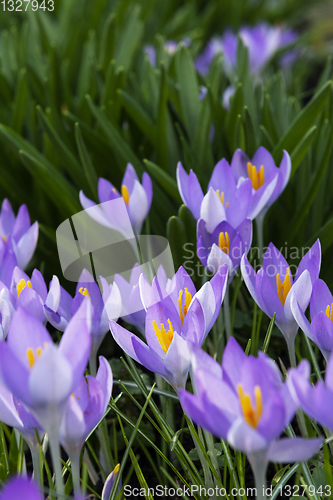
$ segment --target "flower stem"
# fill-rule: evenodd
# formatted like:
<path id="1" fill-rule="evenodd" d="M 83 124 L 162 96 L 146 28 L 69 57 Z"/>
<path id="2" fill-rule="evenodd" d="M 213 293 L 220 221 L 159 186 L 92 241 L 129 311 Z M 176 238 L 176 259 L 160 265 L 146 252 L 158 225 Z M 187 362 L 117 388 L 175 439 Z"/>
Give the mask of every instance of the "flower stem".
<path id="1" fill-rule="evenodd" d="M 266 493 L 266 477 L 267 463 L 266 454 L 265 450 L 251 454 L 247 456 L 249 461 L 254 475 L 257 498 L 257 500 L 267 500 Z"/>
<path id="2" fill-rule="evenodd" d="M 256 223 L 257 233 L 257 240 L 259 252 L 259 263 L 263 264 L 262 263 L 263 259 L 263 228 L 264 218 L 265 217 L 260 214 L 255 218 Z"/>
<path id="3" fill-rule="evenodd" d="M 229 283 L 226 288 L 225 297 L 224 296 L 223 307 L 224 319 L 226 335 L 227 342 L 232 335 L 231 328 L 230 314 L 229 299 Z"/>
<path id="4" fill-rule="evenodd" d="M 287 340 L 288 353 L 289 355 L 290 364 L 292 368 L 296 368 L 296 361 L 295 346 L 294 339 L 293 339 L 290 341 Z"/>
<path id="5" fill-rule="evenodd" d="M 40 465 L 39 456 L 39 445 L 31 444 L 29 445 L 30 449 L 32 458 L 33 468 L 33 476 L 36 483 L 36 484 L 41 485 Z"/>
<path id="6" fill-rule="evenodd" d="M 75 453 L 71 453 L 70 457 L 72 474 L 72 478 L 74 493 L 75 496 L 79 497 L 81 496 L 80 475 L 80 452 L 73 452 Z"/>
<path id="7" fill-rule="evenodd" d="M 54 472 L 55 472 L 56 488 L 58 494 L 64 494 L 64 487 L 62 475 L 60 448 L 58 437 L 58 429 L 54 430 L 53 428 L 52 432 L 48 432 L 49 438 L 49 443 L 52 460 Z"/>

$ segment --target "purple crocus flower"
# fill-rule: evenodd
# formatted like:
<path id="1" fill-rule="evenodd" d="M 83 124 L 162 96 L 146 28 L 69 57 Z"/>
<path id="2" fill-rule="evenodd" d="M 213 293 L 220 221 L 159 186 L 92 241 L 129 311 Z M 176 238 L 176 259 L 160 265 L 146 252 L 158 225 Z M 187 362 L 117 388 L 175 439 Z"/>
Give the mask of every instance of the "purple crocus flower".
<path id="1" fill-rule="evenodd" d="M 97 352 L 103 339 L 109 328 L 109 321 L 113 320 L 117 321 L 121 311 L 121 296 L 117 284 L 109 285 L 105 279 L 101 276 L 99 277 L 103 287 L 103 293 L 101 294 L 98 284 L 94 281 L 92 276 L 88 271 L 84 269 L 81 274 L 76 289 L 76 293 L 73 299 L 64 289 L 60 284 L 58 278 L 54 275 L 51 282 L 49 292 L 45 301 L 44 309 L 45 315 L 49 322 L 56 328 L 61 331 L 65 330 L 70 320 L 75 314 L 85 297 L 89 297 L 91 304 L 91 338 L 92 342 L 91 351 L 91 360 L 94 366 Z"/>
<path id="2" fill-rule="evenodd" d="M 250 70 L 254 75 L 258 75 L 264 67 L 272 58 L 277 51 L 293 42 L 297 39 L 297 34 L 280 26 L 270 26 L 265 23 L 260 23 L 255 26 L 243 26 L 236 35 L 231 30 L 227 30 L 222 37 L 215 37 L 208 43 L 204 50 L 198 57 L 196 61 L 196 68 L 202 74 L 206 74 L 213 59 L 219 52 L 223 54 L 223 66 L 231 78 L 236 70 L 238 38 L 239 35 L 243 43 L 248 48 L 249 66 Z"/>
<path id="3" fill-rule="evenodd" d="M 193 349 L 193 371 L 195 394 L 180 389 L 179 397 L 185 413 L 196 423 L 216 436 L 225 440 L 236 449 L 246 453 L 255 475 L 257 490 L 263 488 L 268 461 L 281 462 L 301 461 L 309 459 L 319 449 L 322 439 L 283 438 L 277 439 L 292 419 L 296 410 L 296 405 L 291 396 L 287 383 L 283 383 L 281 375 L 276 364 L 263 353 L 259 353 L 258 358 L 246 356 L 234 338 L 230 338 L 223 354 L 222 366 L 200 349 Z"/>
<path id="4" fill-rule="evenodd" d="M 1 207 L 0 216 L 0 279 L 9 287 L 14 266 L 19 266 L 23 271 L 31 259 L 34 253 L 37 244 L 38 236 L 38 221 L 31 225 L 29 213 L 25 204 L 20 207 L 16 218 L 9 201 L 4 199 Z"/>
<path id="5" fill-rule="evenodd" d="M 145 333 L 147 344 L 130 332 L 113 322 L 110 323 L 111 332 L 116 341 L 129 356 L 150 370 L 160 375 L 177 390 L 185 386 L 190 365 L 190 342 L 200 346 L 215 321 L 220 309 L 227 283 L 227 267 L 223 266 L 213 278 L 208 282 L 196 293 L 193 282 L 182 267 L 176 274 L 172 288 L 167 297 L 159 299 L 159 287 L 156 277 L 153 283 L 154 296 L 153 304 L 147 308 Z M 149 301 L 151 296 L 149 291 Z"/>
<path id="6" fill-rule="evenodd" d="M 289 177 L 290 169 L 290 158 L 286 152 L 281 163 L 281 171 L 275 167 L 273 159 L 265 148 L 259 148 L 255 154 L 251 163 L 243 151 L 237 150 L 234 155 L 230 166 L 224 158 L 216 164 L 209 182 L 207 194 L 204 196 L 197 178 L 192 169 L 188 175 L 179 162 L 177 169 L 177 181 L 180 194 L 184 204 L 188 206 L 196 220 L 201 218 L 205 221 L 207 232 L 212 233 L 218 224 L 225 220 L 235 227 L 239 226 L 246 218 L 253 220 L 269 206 L 277 197 L 283 189 Z M 259 174 L 257 171 L 255 165 L 259 165 Z"/>
<path id="7" fill-rule="evenodd" d="M 105 203 L 122 197 L 125 203 L 130 221 L 136 234 L 140 234 L 143 223 L 149 212 L 153 196 L 151 176 L 144 172 L 142 178 L 142 184 L 140 184 L 138 177 L 132 165 L 128 163 L 122 182 L 120 192 L 107 180 L 100 178 L 98 184 L 98 194 L 100 206 L 96 204 L 85 196 L 82 190 L 80 193 L 80 201 L 82 206 L 85 210 L 89 209 L 87 214 L 100 224 L 118 231 L 130 238 L 134 238 L 129 234 L 127 220 L 123 220 L 123 217 L 116 213 L 112 203 Z"/>
<path id="8" fill-rule="evenodd" d="M 202 263 L 210 272 L 215 273 L 222 265 L 227 264 L 229 272 L 229 283 L 232 280 L 240 264 L 242 256 L 248 252 L 251 246 L 252 238 L 252 221 L 246 218 L 237 228 L 233 228 L 228 222 L 224 221 L 218 224 L 211 235 L 206 229 L 206 225 L 203 219 L 200 219 L 197 228 L 197 255 Z"/>
<path id="9" fill-rule="evenodd" d="M 293 315 L 298 325 L 304 332 L 320 349 L 327 362 L 333 349 L 333 296 L 323 280 L 319 279 L 314 284 L 310 302 L 310 306 L 311 324 L 307 319 L 302 308 L 298 303 L 296 295 L 292 295 L 290 304 Z"/>
<path id="10" fill-rule="evenodd" d="M 3 382 L 16 398 L 20 399 L 23 403 L 34 415 L 40 424 L 48 434 L 59 493 L 63 492 L 62 478 L 61 474 L 58 438 L 61 421 L 70 394 L 75 390 L 82 377 L 88 361 L 91 346 L 90 323 L 91 314 L 90 307 L 90 301 L 86 299 L 73 317 L 66 329 L 60 343 L 59 347 L 55 345 L 44 325 L 34 316 L 20 308 L 16 311 L 12 319 L 6 342 L 0 342 L 0 374 Z"/>
<path id="11" fill-rule="evenodd" d="M 252 297 L 261 309 L 271 318 L 276 313 L 275 321 L 286 340 L 292 365 L 295 365 L 294 342 L 298 327 L 291 310 L 291 297 L 294 295 L 299 305 L 300 309 L 304 312 L 309 303 L 314 283 L 318 278 L 321 260 L 321 251 L 319 239 L 315 243 L 302 259 L 299 265 L 294 278 L 291 275 L 290 267 L 278 249 L 270 242 L 263 259 L 263 267 L 256 273 L 244 255 L 241 262 L 241 270 L 246 285 Z"/>
<path id="12" fill-rule="evenodd" d="M 306 413 L 313 419 L 323 426 L 333 431 L 333 414 L 332 410 L 333 402 L 333 358 L 331 354 L 328 360 L 325 377 L 325 382 L 320 379 L 314 387 L 310 382 L 309 377 L 311 372 L 311 368 L 307 360 L 302 360 L 296 370 L 291 370 L 288 377 L 291 391 L 295 400 Z"/>
<path id="13" fill-rule="evenodd" d="M 143 268 L 138 263 L 133 266 L 128 282 L 121 274 L 115 274 L 114 278 L 114 282 L 118 287 L 121 297 L 122 309 L 119 315 L 126 322 L 137 327 L 144 336 L 146 312 L 143 304 L 141 298 L 139 284 L 139 279 L 142 273 L 145 275 Z"/>
<path id="14" fill-rule="evenodd" d="M 74 489 L 75 494 L 80 494 L 80 453 L 85 441 L 90 433 L 99 422 L 103 416 L 105 412 L 111 396 L 113 382 L 113 378 L 111 368 L 107 360 L 102 355 L 99 359 L 99 368 L 95 378 L 91 376 L 83 377 L 68 400 L 67 403 L 60 428 L 60 441 L 71 461 Z"/>
<path id="15" fill-rule="evenodd" d="M 39 488 L 30 480 L 24 477 L 13 477 L 7 482 L 5 484 L 0 494 L 0 500 L 43 500 L 43 496 Z"/>
<path id="16" fill-rule="evenodd" d="M 237 181 L 250 178 L 252 185 L 252 203 L 249 218 L 253 219 L 257 217 L 263 219 L 268 209 L 284 190 L 289 180 L 291 169 L 291 160 L 289 155 L 285 150 L 279 168 L 277 168 L 271 154 L 263 147 L 259 147 L 251 160 L 248 157 L 242 150 L 238 149 L 234 154 L 231 163 L 231 167 L 234 175 Z"/>
<path id="17" fill-rule="evenodd" d="M 10 294 L 7 298 L 12 304 L 16 310 L 20 308 L 24 309 L 35 316 L 40 321 L 45 323 L 46 321 L 43 308 L 47 295 L 47 287 L 42 274 L 36 268 L 32 273 L 31 278 L 22 270 L 18 267 L 16 267 L 13 272 L 10 288 Z"/>
<path id="18" fill-rule="evenodd" d="M 118 471 L 119 473 L 120 464 L 117 464 L 113 470 L 108 476 L 104 484 L 101 496 L 101 500 L 109 500 L 111 493 L 117 477 Z M 121 478 L 117 489 L 117 495 L 118 495 L 122 487 L 122 486 Z"/>

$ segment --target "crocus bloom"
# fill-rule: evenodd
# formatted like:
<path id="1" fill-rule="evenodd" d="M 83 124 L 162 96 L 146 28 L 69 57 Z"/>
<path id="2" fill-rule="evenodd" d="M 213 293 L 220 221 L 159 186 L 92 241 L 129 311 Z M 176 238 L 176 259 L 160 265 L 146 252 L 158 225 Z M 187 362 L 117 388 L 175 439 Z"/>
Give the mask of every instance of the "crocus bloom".
<path id="1" fill-rule="evenodd" d="M 150 370 L 160 375 L 177 390 L 185 386 L 190 365 L 190 352 L 189 348 L 190 342 L 200 346 L 215 321 L 220 309 L 227 283 L 227 267 L 223 266 L 213 278 L 208 282 L 196 293 L 192 280 L 182 268 L 177 272 L 167 297 L 158 299 L 159 287 L 155 277 L 153 284 L 153 293 L 157 295 L 151 306 L 147 309 L 145 333 L 147 344 L 130 332 L 113 322 L 110 323 L 110 329 L 116 341 L 129 356 Z"/>
<path id="2" fill-rule="evenodd" d="M 240 264 L 242 256 L 248 252 L 252 241 L 252 220 L 246 219 L 235 229 L 225 221 L 220 223 L 214 230 L 212 234 L 208 233 L 204 220 L 200 218 L 197 228 L 197 254 L 203 265 L 210 271 L 214 273 L 224 264 L 228 264 L 229 276 L 229 283 L 232 280 Z"/>
<path id="3" fill-rule="evenodd" d="M 76 494 L 80 494 L 80 480 L 79 465 L 80 453 L 85 441 L 89 434 L 99 422 L 103 416 L 105 412 L 111 396 L 113 380 L 112 372 L 109 364 L 105 358 L 101 356 L 99 359 L 99 368 L 96 377 L 88 376 L 82 378 L 69 399 L 68 399 L 60 429 L 60 441 L 70 458 L 72 467 L 74 490 Z"/>
<path id="4" fill-rule="evenodd" d="M 291 370 L 289 374 L 289 380 L 290 386 L 293 396 L 296 401 L 307 414 L 323 426 L 333 431 L 333 414 L 332 410 L 333 402 L 333 358 L 331 354 L 329 358 L 326 370 L 325 381 L 320 381 L 314 386 L 310 383 L 309 378 L 311 372 L 311 368 L 307 360 L 302 360 L 296 370 Z"/>
<path id="5" fill-rule="evenodd" d="M 117 464 L 114 469 L 109 475 L 106 479 L 106 480 L 103 487 L 101 498 L 101 500 L 109 500 L 111 493 L 117 477 L 118 471 L 119 473 L 120 464 Z M 120 491 L 122 486 L 121 482 L 121 478 L 117 489 L 117 496 Z"/>
<path id="6" fill-rule="evenodd" d="M 271 155 L 264 147 L 260 147 L 255 153 L 251 161 L 248 157 L 242 150 L 238 149 L 234 154 L 231 163 L 231 167 L 234 175 L 237 181 L 248 178 L 252 181 L 252 203 L 249 218 L 253 219 L 259 216 L 262 219 L 273 202 L 278 198 L 285 188 L 289 180 L 291 169 L 291 160 L 289 154 L 283 150 L 283 157 L 278 169 Z"/>
<path id="7" fill-rule="evenodd" d="M 45 433 L 35 418 L 24 406 L 21 401 L 13 397 L 12 393 L 2 384 L 0 384 L 0 421 L 18 430 L 18 431 L 29 446 L 33 459 L 35 453 L 38 452 L 38 443 L 36 435 L 36 428 L 41 439 Z"/>
<path id="8" fill-rule="evenodd" d="M 30 480 L 24 477 L 16 477 L 10 479 L 4 486 L 0 494 L 0 500 L 43 500 L 43 495 L 35 484 Z"/>
<path id="9" fill-rule="evenodd" d="M 139 277 L 144 273 L 143 269 L 139 264 L 135 264 L 132 269 L 129 281 L 127 281 L 121 274 L 115 274 L 114 278 L 114 282 L 118 287 L 121 297 L 122 309 L 119 315 L 126 322 L 137 327 L 142 334 L 144 334 L 146 312 L 141 298 L 139 286 Z"/>
<path id="10" fill-rule="evenodd" d="M 321 252 L 319 239 L 316 242 L 301 260 L 294 278 L 292 277 L 289 265 L 276 247 L 270 242 L 263 259 L 263 267 L 256 273 L 244 255 L 241 262 L 242 274 L 247 287 L 252 297 L 263 311 L 271 318 L 276 313 L 275 321 L 286 340 L 289 351 L 291 362 L 294 363 L 294 342 L 298 327 L 291 310 L 291 298 L 294 294 L 300 309 L 304 312 L 309 303 L 314 283 L 318 278 L 321 260 Z"/>
<path id="11" fill-rule="evenodd" d="M 261 23 L 253 27 L 243 26 L 236 35 L 232 31 L 227 30 L 222 37 L 216 37 L 209 42 L 202 53 L 198 57 L 196 61 L 196 67 L 200 73 L 206 74 L 213 59 L 219 51 L 224 55 L 223 64 L 230 77 L 232 77 L 236 68 L 237 58 L 238 35 L 242 40 L 243 44 L 248 48 L 249 67 L 252 74 L 258 74 L 271 59 L 278 50 L 288 45 L 296 40 L 297 36 L 294 32 L 285 29 L 281 26 L 270 26 L 265 23 Z"/>
<path id="12" fill-rule="evenodd" d="M 246 356 L 234 338 L 230 337 L 223 355 L 222 366 L 200 349 L 193 349 L 193 371 L 195 395 L 180 389 L 179 396 L 184 411 L 196 423 L 216 436 L 225 440 L 236 449 L 246 453 L 253 469 L 256 480 L 256 486 L 262 490 L 268 461 L 287 462 L 306 460 L 318 451 L 322 438 L 307 440 L 300 438 L 287 438 L 277 439 L 292 419 L 296 410 L 296 405 L 291 396 L 287 383 L 283 383 L 281 375 L 276 364 L 263 353 L 259 353 L 258 357 Z"/>
<path id="13" fill-rule="evenodd" d="M 87 213 L 97 222 L 120 232 L 128 237 L 128 230 L 126 221 L 119 219 L 119 214 L 114 212 L 112 203 L 105 203 L 122 197 L 125 203 L 130 221 L 136 234 L 140 234 L 143 223 L 149 212 L 152 200 L 152 182 L 150 176 L 144 172 L 142 178 L 142 184 L 140 184 L 138 177 L 132 165 L 128 163 L 122 182 L 120 193 L 110 182 L 102 178 L 99 179 L 98 186 L 98 195 L 101 206 L 97 205 L 91 200 L 86 197 L 82 191 L 80 191 L 80 200 L 81 204 L 84 209 L 89 209 Z"/>
<path id="14" fill-rule="evenodd" d="M 76 388 L 86 367 L 91 347 L 90 326 L 90 302 L 87 298 L 68 325 L 58 348 L 53 342 L 44 325 L 35 317 L 23 309 L 18 309 L 13 317 L 6 342 L 0 342 L 0 369 L 3 382 L 16 398 L 20 399 L 35 416 L 46 432 L 53 434 L 58 432 L 65 406 L 70 395 Z"/>
<path id="15" fill-rule="evenodd" d="M 196 176 L 192 170 L 187 174 L 179 162 L 177 168 L 177 179 L 178 187 L 182 200 L 190 209 L 196 221 L 201 218 L 205 221 L 207 232 L 212 233 L 218 224 L 225 220 L 234 227 L 238 226 L 247 218 L 254 220 L 268 205 L 277 188 L 281 172 L 275 166 L 271 155 L 263 148 L 259 148 L 253 158 L 251 165 L 249 161 L 244 164 L 246 169 L 249 162 L 249 174 L 243 168 L 243 161 L 246 156 L 241 150 L 237 150 L 234 155 L 230 166 L 224 158 L 216 164 L 209 182 L 207 194 L 204 196 Z M 288 156 L 285 152 L 285 159 L 281 164 L 283 171 L 288 168 Z M 259 174 L 254 172 L 255 168 L 259 163 L 267 166 L 259 166 Z M 290 158 L 289 160 L 289 172 L 290 170 Z"/>
<path id="16" fill-rule="evenodd" d="M 306 317 L 300 305 L 298 304 L 296 295 L 291 297 L 291 310 L 298 325 L 311 340 L 316 343 L 327 361 L 333 349 L 333 299 L 332 295 L 324 281 L 318 279 L 314 284 L 310 302 L 311 325 Z"/>
<path id="17" fill-rule="evenodd" d="M 51 324 L 60 331 L 64 331 L 70 320 L 75 314 L 85 297 L 89 297 L 91 304 L 91 338 L 92 342 L 91 357 L 95 357 L 102 341 L 109 328 L 109 322 L 111 319 L 117 321 L 121 311 L 121 296 L 117 284 L 109 285 L 105 279 L 100 276 L 100 280 L 103 287 L 103 293 L 101 294 L 99 287 L 87 270 L 83 270 L 80 276 L 76 289 L 76 293 L 73 299 L 63 288 L 60 284 L 58 278 L 54 275 L 51 282 L 49 292 L 45 301 L 44 310 L 46 317 Z"/>
<path id="18" fill-rule="evenodd" d="M 32 257 L 36 247 L 38 238 L 38 221 L 31 225 L 28 209 L 25 204 L 20 207 L 16 219 L 10 203 L 7 199 L 4 199 L 1 207 L 0 216 L 0 279 L 9 287 L 12 271 L 16 265 L 23 269 L 27 266 Z"/>

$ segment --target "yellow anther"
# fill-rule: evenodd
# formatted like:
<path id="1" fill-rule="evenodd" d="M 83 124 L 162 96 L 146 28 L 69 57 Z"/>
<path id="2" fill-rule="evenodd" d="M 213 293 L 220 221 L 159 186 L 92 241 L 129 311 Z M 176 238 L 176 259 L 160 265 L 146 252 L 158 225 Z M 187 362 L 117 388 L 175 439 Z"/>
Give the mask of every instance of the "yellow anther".
<path id="1" fill-rule="evenodd" d="M 118 463 L 115 467 L 113 471 L 112 472 L 112 477 L 114 477 L 119 471 L 120 467 L 120 463 Z"/>
<path id="2" fill-rule="evenodd" d="M 88 288 L 83 288 L 82 286 L 79 290 L 79 294 L 80 293 L 86 297 L 90 297 L 89 293 L 87 289 Z"/>
<path id="3" fill-rule="evenodd" d="M 221 192 L 221 195 L 219 190 L 216 190 L 216 193 L 220 200 L 223 206 L 224 204 L 224 192 Z M 227 204 L 226 202 L 226 207 L 230 206 L 229 205 L 229 201 Z"/>
<path id="4" fill-rule="evenodd" d="M 178 300 L 180 318 L 183 325 L 184 319 L 188 311 L 189 306 L 192 300 L 192 296 L 190 292 L 188 292 L 188 290 L 185 286 L 185 301 L 183 305 L 182 304 L 182 300 L 183 290 L 180 290 Z"/>
<path id="5" fill-rule="evenodd" d="M 276 276 L 277 291 L 279 299 L 283 306 L 285 305 L 285 302 L 288 294 L 291 288 L 291 279 L 290 268 L 287 268 L 287 270 L 285 278 L 283 283 L 282 284 L 279 272 Z"/>
<path id="6" fill-rule="evenodd" d="M 262 401 L 262 395 L 261 390 L 259 386 L 255 386 L 254 389 L 255 405 L 253 408 L 250 396 L 246 393 L 244 393 L 241 383 L 237 387 L 243 415 L 247 423 L 252 427 L 256 429 L 257 428 L 262 415 L 263 410 Z"/>
<path id="7" fill-rule="evenodd" d="M 117 189 L 114 187 L 113 186 L 112 191 L 115 193 L 117 193 Z"/>
<path id="8" fill-rule="evenodd" d="M 35 362 L 35 358 L 34 353 L 32 348 L 29 348 L 27 351 L 27 356 L 29 364 L 29 367 L 32 368 L 34 366 Z"/>
<path id="9" fill-rule="evenodd" d="M 333 323 L 333 302 L 330 307 L 330 305 L 327 306 L 326 310 L 326 314 L 330 319 Z"/>
<path id="10" fill-rule="evenodd" d="M 219 240 L 218 245 L 221 250 L 228 255 L 230 250 L 230 241 L 229 237 L 228 232 L 222 233 L 224 232 L 220 232 L 219 236 Z"/>
<path id="11" fill-rule="evenodd" d="M 19 283 L 16 285 L 17 291 L 18 298 L 23 289 L 27 286 L 32 289 L 33 288 L 31 282 L 29 281 L 26 282 L 24 279 L 21 279 Z"/>
<path id="12" fill-rule="evenodd" d="M 27 349 L 27 350 L 26 354 L 28 359 L 30 369 L 33 367 L 36 361 L 36 357 L 38 358 L 41 356 L 42 352 L 42 347 L 38 347 L 36 350 L 36 356 L 33 349 L 31 348 Z M 44 343 L 44 348 L 47 344 L 48 343 Z"/>
<path id="13" fill-rule="evenodd" d="M 174 332 L 172 324 L 170 320 L 168 318 L 169 330 L 166 330 L 164 325 L 162 322 L 159 329 L 155 320 L 153 321 L 152 325 L 159 342 L 165 354 L 166 354 L 171 343 L 173 338 Z"/>
<path id="14" fill-rule="evenodd" d="M 4 236 L 2 237 L 4 242 L 7 242 L 7 238 L 8 237 Z"/>
<path id="15" fill-rule="evenodd" d="M 121 187 L 121 194 L 126 204 L 128 205 L 130 196 L 129 193 L 128 188 L 123 184 Z"/>
<path id="16" fill-rule="evenodd" d="M 258 173 L 256 167 L 250 162 L 247 163 L 247 168 L 248 176 L 250 179 L 252 183 L 253 189 L 258 190 L 264 183 L 264 167 L 262 164 Z"/>

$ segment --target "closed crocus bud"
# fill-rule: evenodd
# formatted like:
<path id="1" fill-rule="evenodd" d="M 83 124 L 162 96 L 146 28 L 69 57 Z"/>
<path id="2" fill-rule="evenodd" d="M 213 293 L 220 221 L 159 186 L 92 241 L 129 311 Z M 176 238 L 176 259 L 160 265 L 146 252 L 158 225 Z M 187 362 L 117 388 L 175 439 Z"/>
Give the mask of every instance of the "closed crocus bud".
<path id="1" fill-rule="evenodd" d="M 121 464 L 117 464 L 114 469 L 109 475 L 106 480 L 102 491 L 101 500 L 109 500 L 111 493 L 117 477 L 119 471 L 120 465 Z M 121 477 L 118 486 L 117 491 L 117 495 L 118 495 L 122 487 L 121 481 Z"/>

